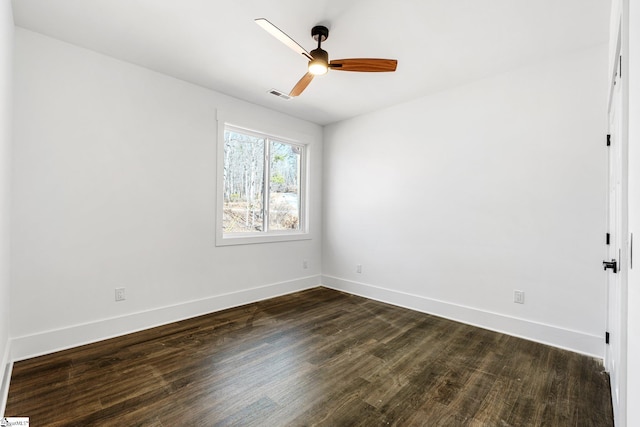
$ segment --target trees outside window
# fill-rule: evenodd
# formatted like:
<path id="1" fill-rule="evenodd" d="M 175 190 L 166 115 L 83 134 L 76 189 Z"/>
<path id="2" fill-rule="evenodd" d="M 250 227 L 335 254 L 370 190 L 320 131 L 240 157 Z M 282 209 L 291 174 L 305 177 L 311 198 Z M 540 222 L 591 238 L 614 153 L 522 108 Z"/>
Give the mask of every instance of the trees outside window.
<path id="1" fill-rule="evenodd" d="M 223 237 L 230 237 L 250 234 L 291 233 L 304 231 L 303 216 L 303 184 L 305 146 L 233 127 L 226 125 L 224 133 L 223 168 L 223 213 L 222 217 Z"/>

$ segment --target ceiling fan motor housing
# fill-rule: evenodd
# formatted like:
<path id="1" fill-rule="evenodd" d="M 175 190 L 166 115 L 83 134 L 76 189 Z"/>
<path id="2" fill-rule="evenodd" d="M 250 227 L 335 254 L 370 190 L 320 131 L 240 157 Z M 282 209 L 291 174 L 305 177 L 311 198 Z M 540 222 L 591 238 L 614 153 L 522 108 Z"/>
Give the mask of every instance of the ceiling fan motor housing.
<path id="1" fill-rule="evenodd" d="M 313 61 L 316 62 L 323 62 L 324 64 L 328 64 L 329 59 L 328 58 L 328 53 L 324 50 L 320 48 L 319 48 L 312 50 L 310 53 L 313 58 L 314 58 Z"/>

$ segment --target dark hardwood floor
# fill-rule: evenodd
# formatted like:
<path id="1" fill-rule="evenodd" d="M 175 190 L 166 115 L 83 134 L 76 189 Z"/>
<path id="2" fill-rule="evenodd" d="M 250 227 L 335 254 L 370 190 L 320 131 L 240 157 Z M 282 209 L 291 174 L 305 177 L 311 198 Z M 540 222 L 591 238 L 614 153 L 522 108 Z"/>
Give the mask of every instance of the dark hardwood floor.
<path id="1" fill-rule="evenodd" d="M 613 426 L 608 377 L 599 362 L 589 357 L 324 288 L 308 290 L 16 363 L 12 374 L 6 416 L 30 416 L 31 426 L 260 426 L 388 426 Z"/>

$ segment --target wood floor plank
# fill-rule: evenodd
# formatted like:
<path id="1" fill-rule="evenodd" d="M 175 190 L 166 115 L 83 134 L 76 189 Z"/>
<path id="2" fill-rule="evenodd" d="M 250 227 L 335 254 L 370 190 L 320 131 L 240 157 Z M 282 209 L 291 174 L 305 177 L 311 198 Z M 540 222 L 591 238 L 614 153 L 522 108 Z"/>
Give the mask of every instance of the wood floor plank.
<path id="1" fill-rule="evenodd" d="M 235 308 L 16 363 L 12 374 L 6 416 L 30 416 L 31 426 L 148 426 L 159 427 L 179 425 L 218 426 L 390 426 L 613 426 L 608 377 L 599 361 L 585 356 L 324 288 L 317 288 Z"/>

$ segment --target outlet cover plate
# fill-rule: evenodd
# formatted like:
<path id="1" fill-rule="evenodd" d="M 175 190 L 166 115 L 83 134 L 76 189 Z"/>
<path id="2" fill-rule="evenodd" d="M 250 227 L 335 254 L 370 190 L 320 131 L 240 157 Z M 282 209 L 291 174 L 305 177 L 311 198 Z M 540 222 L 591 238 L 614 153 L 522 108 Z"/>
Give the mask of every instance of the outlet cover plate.
<path id="1" fill-rule="evenodd" d="M 514 293 L 514 303 L 523 304 L 524 304 L 525 295 L 524 291 L 515 290 Z"/>

